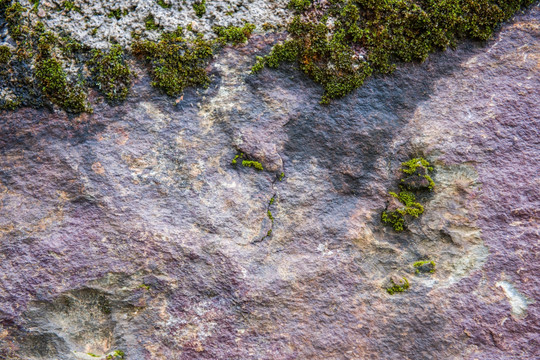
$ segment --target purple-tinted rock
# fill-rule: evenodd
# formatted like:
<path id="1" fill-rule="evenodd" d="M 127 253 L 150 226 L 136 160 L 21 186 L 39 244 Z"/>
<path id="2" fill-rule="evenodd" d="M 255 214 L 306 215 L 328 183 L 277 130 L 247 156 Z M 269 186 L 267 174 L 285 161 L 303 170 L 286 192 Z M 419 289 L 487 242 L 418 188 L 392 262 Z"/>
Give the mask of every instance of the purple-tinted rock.
<path id="1" fill-rule="evenodd" d="M 179 105 L 150 88 L 148 77 L 140 75 L 126 104 L 116 107 L 96 103 L 94 114 L 69 117 L 63 113 L 24 109 L 0 115 L 0 359 L 84 359 L 88 352 L 102 356 L 121 349 L 129 359 L 530 359 L 540 357 L 540 273 L 538 258 L 540 115 L 540 9 L 536 5 L 505 26 L 486 44 L 469 43 L 431 57 L 425 63 L 404 65 L 392 75 L 371 78 L 356 92 L 325 107 L 319 104 L 321 89 L 291 66 L 249 75 L 255 54 L 273 40 L 272 36 L 255 38 L 245 47 L 226 48 L 212 65 L 213 83 L 206 92 L 188 91 Z M 422 153 L 434 167 L 435 190 L 422 199 L 426 211 L 400 234 L 381 223 L 380 216 L 386 205 L 388 193 L 401 178 L 400 163 Z M 389 296 L 383 285 L 395 273 L 410 279 L 409 290 Z M 265 171 L 230 164 L 240 150 L 264 165 Z M 413 262 L 429 258 L 437 263 L 437 271 L 429 276 L 416 276 Z"/>

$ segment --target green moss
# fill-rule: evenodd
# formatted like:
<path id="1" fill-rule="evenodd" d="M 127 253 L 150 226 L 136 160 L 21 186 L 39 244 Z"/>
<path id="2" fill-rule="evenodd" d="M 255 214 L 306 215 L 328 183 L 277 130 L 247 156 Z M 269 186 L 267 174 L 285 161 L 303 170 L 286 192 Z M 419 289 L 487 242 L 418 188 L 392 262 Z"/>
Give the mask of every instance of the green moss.
<path id="1" fill-rule="evenodd" d="M 279 174 L 279 181 L 282 181 L 285 176 L 284 172 L 281 172 L 280 176 Z"/>
<path id="2" fill-rule="evenodd" d="M 119 350 L 116 350 L 111 353 L 107 355 L 105 359 L 108 360 L 124 360 L 125 358 L 125 354 L 123 351 Z"/>
<path id="3" fill-rule="evenodd" d="M 241 154 L 237 154 L 233 159 L 231 162 L 232 165 L 236 165 L 237 163 L 237 161 L 238 159 L 243 157 L 244 156 L 242 152 Z"/>
<path id="4" fill-rule="evenodd" d="M 391 286 L 387 288 L 386 289 L 387 293 L 391 295 L 398 293 L 403 292 L 409 289 L 410 285 L 408 281 L 404 276 L 403 279 L 403 283 L 399 284 L 396 284 L 393 279 L 390 280 Z"/>
<path id="5" fill-rule="evenodd" d="M 404 230 L 405 220 L 406 214 L 416 218 L 424 212 L 424 207 L 420 203 L 416 202 L 415 196 L 413 193 L 406 191 L 402 191 L 398 194 L 393 192 L 389 192 L 389 194 L 400 201 L 404 206 L 393 211 L 383 211 L 381 219 L 385 223 L 392 225 L 394 229 L 399 232 Z"/>
<path id="6" fill-rule="evenodd" d="M 274 220 L 274 219 L 272 214 L 270 210 L 268 210 L 267 213 L 268 218 L 272 221 L 273 224 Z"/>
<path id="7" fill-rule="evenodd" d="M 36 76 L 39 80 L 41 84 L 43 93 L 53 102 L 67 111 L 77 113 L 90 111 L 87 101 L 86 93 L 81 82 L 75 84 L 68 82 L 66 73 L 63 69 L 60 61 L 54 58 L 48 58 L 37 62 L 36 70 Z"/>
<path id="8" fill-rule="evenodd" d="M 201 0 L 203 1 L 198 1 L 193 3 L 193 8 L 197 16 L 200 18 L 206 13 L 206 0 Z"/>
<path id="9" fill-rule="evenodd" d="M 435 185 L 433 180 L 430 176 L 428 172 L 433 171 L 433 168 L 427 160 L 423 158 L 414 158 L 406 162 L 402 163 L 402 172 L 409 175 L 414 175 L 422 177 L 426 179 L 429 183 L 428 189 L 431 190 L 433 189 Z M 402 180 L 403 183 L 406 180 Z"/>
<path id="10" fill-rule="evenodd" d="M 20 106 L 21 105 L 21 101 L 19 98 L 9 99 L 1 99 L 0 97 L 0 110 L 14 110 Z"/>
<path id="11" fill-rule="evenodd" d="M 273 205 L 275 201 L 275 197 L 272 197 L 270 200 L 269 205 Z"/>
<path id="12" fill-rule="evenodd" d="M 246 167 L 253 167 L 258 170 L 260 171 L 264 170 L 262 165 L 260 162 L 247 160 L 243 160 L 242 163 L 243 166 Z"/>
<path id="13" fill-rule="evenodd" d="M 158 5 L 165 9 L 167 9 L 171 8 L 172 5 L 167 3 L 163 0 L 158 0 L 156 1 Z"/>
<path id="14" fill-rule="evenodd" d="M 436 265 L 434 261 L 426 260 L 428 261 L 418 261 L 413 263 L 413 267 L 415 268 L 415 273 L 418 274 L 422 272 L 434 273 L 435 271 Z"/>
<path id="15" fill-rule="evenodd" d="M 270 229 L 269 231 L 268 229 L 267 236 L 271 236 L 272 234 L 272 229 Z"/>
<path id="16" fill-rule="evenodd" d="M 160 29 L 160 27 L 155 21 L 155 19 L 153 15 L 151 14 L 145 18 L 145 27 L 146 29 L 151 31 Z"/>
<path id="17" fill-rule="evenodd" d="M 145 289 L 146 290 L 150 290 L 150 286 L 145 284 L 141 284 L 140 286 L 139 284 L 139 288 Z"/>
<path id="18" fill-rule="evenodd" d="M 161 38 L 159 42 L 145 41 L 136 41 L 132 46 L 134 54 L 144 57 L 151 67 L 152 85 L 159 88 L 168 95 L 172 96 L 176 96 L 182 93 L 185 88 L 192 86 L 199 86 L 208 87 L 210 80 L 206 71 L 206 66 L 213 53 L 213 42 L 204 40 L 200 34 L 194 41 L 189 41 L 184 38 L 182 29 L 179 28 L 176 32 L 162 34 Z"/>
<path id="19" fill-rule="evenodd" d="M 119 45 L 113 45 L 108 53 L 101 50 L 92 50 L 93 57 L 88 63 L 89 68 L 92 72 L 93 82 L 98 89 L 103 93 L 108 100 L 112 102 L 125 100 L 129 92 L 131 84 L 131 71 L 126 63 L 124 51 Z"/>
<path id="20" fill-rule="evenodd" d="M 11 47 L 2 45 L 1 47 L 0 45 L 0 65 L 2 65 L 7 64 L 10 60 L 12 56 L 12 53 L 10 48 Z"/>
<path id="21" fill-rule="evenodd" d="M 119 20 L 124 16 L 125 16 L 130 12 L 126 9 L 112 9 L 107 16 L 110 18 L 115 18 L 113 19 Z"/>
<path id="22" fill-rule="evenodd" d="M 256 26 L 247 22 L 244 26 L 240 27 L 230 26 L 226 27 L 220 26 L 216 26 L 213 28 L 215 32 L 219 37 L 221 41 L 225 43 L 229 42 L 235 44 L 245 43 L 252 33 Z"/>
<path id="23" fill-rule="evenodd" d="M 75 4 L 73 1 L 64 1 L 64 4 L 63 2 L 62 6 L 66 11 L 75 11 L 79 13 L 81 13 L 81 9 L 77 6 Z"/>
<path id="24" fill-rule="evenodd" d="M 291 0 L 288 6 L 300 13 L 288 25 L 289 39 L 273 48 L 269 55 L 263 58 L 258 58 L 252 72 L 260 71 L 264 66 L 276 67 L 283 62 L 296 62 L 302 71 L 323 87 L 325 91 L 321 103 L 328 103 L 332 98 L 342 97 L 363 84 L 364 80 L 374 72 L 387 73 L 393 71 L 397 62 L 424 61 L 430 53 L 456 44 L 460 39 L 469 38 L 484 40 L 490 36 L 497 25 L 509 17 L 521 7 L 532 4 L 535 0 L 448 0 L 444 1 L 426 0 L 387 0 L 383 1 L 365 0 L 329 0 L 326 6 L 314 5 L 318 11 L 312 11 L 311 2 L 306 0 Z"/>
<path id="25" fill-rule="evenodd" d="M 28 28 L 25 27 L 22 23 L 22 14 L 28 9 L 21 5 L 18 1 L 15 1 L 11 3 L 11 5 L 6 7 L 4 13 L 6 23 L 7 23 L 10 35 L 16 40 L 22 40 L 24 33 L 28 32 Z"/>
<path id="26" fill-rule="evenodd" d="M 311 6 L 311 0 L 291 0 L 288 4 L 288 8 L 291 9 L 293 9 L 297 11 L 302 12 L 304 11 Z"/>

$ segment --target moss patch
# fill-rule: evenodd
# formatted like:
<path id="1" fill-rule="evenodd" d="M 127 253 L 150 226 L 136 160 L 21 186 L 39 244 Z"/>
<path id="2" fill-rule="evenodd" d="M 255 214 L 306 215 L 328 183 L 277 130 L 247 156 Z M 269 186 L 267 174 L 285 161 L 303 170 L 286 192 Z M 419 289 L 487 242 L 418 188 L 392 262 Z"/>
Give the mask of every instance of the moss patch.
<path id="1" fill-rule="evenodd" d="M 152 31 L 161 29 L 160 28 L 160 27 L 156 22 L 154 16 L 151 14 L 145 18 L 145 27 L 146 29 Z"/>
<path id="2" fill-rule="evenodd" d="M 124 51 L 119 45 L 113 45 L 107 53 L 100 50 L 93 50 L 93 54 L 92 59 L 87 63 L 93 75 L 92 79 L 94 84 L 104 95 L 110 102 L 122 101 L 126 99 L 131 85 L 131 72 L 126 62 Z"/>
<path id="3" fill-rule="evenodd" d="M 226 27 L 220 26 L 216 26 L 213 28 L 215 32 L 219 37 L 222 42 L 225 43 L 229 42 L 235 44 L 245 43 L 251 35 L 254 29 L 255 29 L 255 25 L 248 23 L 241 27 L 230 26 Z"/>
<path id="4" fill-rule="evenodd" d="M 183 29 L 179 28 L 175 32 L 162 34 L 160 41 L 156 42 L 148 41 L 136 41 L 133 45 L 133 51 L 135 55 L 142 56 L 150 66 L 153 80 L 152 85 L 160 89 L 169 96 L 176 96 L 182 93 L 184 89 L 190 86 L 199 86 L 208 87 L 210 80 L 206 71 L 206 66 L 213 54 L 213 42 L 205 40 L 200 35 L 193 41 L 188 41 L 184 36 Z"/>
<path id="5" fill-rule="evenodd" d="M 398 232 L 403 231 L 406 227 L 408 220 L 419 217 L 424 212 L 424 208 L 422 204 L 416 201 L 416 197 L 415 193 L 419 193 L 428 190 L 432 190 L 435 184 L 429 174 L 433 170 L 428 161 L 422 158 L 414 158 L 406 162 L 402 163 L 402 172 L 406 178 L 402 178 L 399 185 L 400 189 L 400 193 L 389 192 L 391 198 L 386 210 L 382 212 L 381 218 L 382 222 L 390 225 Z"/>
<path id="6" fill-rule="evenodd" d="M 424 273 L 434 273 L 436 268 L 436 265 L 434 261 L 427 260 L 425 261 L 418 261 L 412 264 L 415 269 L 415 273 L 417 274 Z"/>
<path id="7" fill-rule="evenodd" d="M 396 293 L 400 293 L 405 291 L 409 289 L 410 285 L 408 280 L 404 277 L 403 278 L 396 282 L 394 279 L 390 279 L 390 286 L 386 288 L 387 293 L 391 295 L 395 294 Z"/>
<path id="8" fill-rule="evenodd" d="M 195 12 L 195 13 L 200 19 L 206 12 L 206 0 L 201 0 L 203 1 L 198 1 L 193 3 L 193 8 Z"/>
<path id="9" fill-rule="evenodd" d="M 455 46 L 460 39 L 468 38 L 484 40 L 490 36 L 497 25 L 511 16 L 523 6 L 532 4 L 535 0 L 449 0 L 445 1 L 425 0 L 390 0 L 384 1 L 362 0 L 333 0 L 325 2 L 312 2 L 308 0 L 291 0 L 288 7 L 298 12 L 288 27 L 290 39 L 274 47 L 269 55 L 257 58 L 253 71 L 258 72 L 265 66 L 276 67 L 283 62 L 296 62 L 302 71 L 323 87 L 325 91 L 321 103 L 328 103 L 331 99 L 341 97 L 362 85 L 365 79 L 374 72 L 387 73 L 394 71 L 396 62 L 424 61 L 431 52 L 451 46 Z"/>
<path id="10" fill-rule="evenodd" d="M 0 65 L 2 65 L 7 64 L 10 60 L 12 56 L 11 49 L 7 46 L 0 46 Z"/>

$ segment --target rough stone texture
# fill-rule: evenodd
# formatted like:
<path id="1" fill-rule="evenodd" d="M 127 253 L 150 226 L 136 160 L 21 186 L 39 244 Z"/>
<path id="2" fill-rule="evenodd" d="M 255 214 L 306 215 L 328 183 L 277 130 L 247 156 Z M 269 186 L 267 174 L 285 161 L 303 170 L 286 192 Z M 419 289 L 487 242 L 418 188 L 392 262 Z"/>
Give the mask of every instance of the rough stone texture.
<path id="1" fill-rule="evenodd" d="M 248 76 L 254 55 L 267 50 L 275 36 L 255 36 L 246 47 L 227 48 L 212 65 L 213 85 L 204 92 L 189 91 L 178 103 L 151 90 L 147 76 L 140 75 L 129 100 L 119 108 L 95 103 L 95 114 L 69 118 L 63 113 L 25 109 L 0 115 L 0 357 L 11 359 L 89 359 L 88 353 L 102 355 L 120 348 L 128 359 L 530 359 L 540 357 L 539 179 L 540 120 L 540 9 L 537 5 L 508 24 L 487 44 L 467 43 L 455 50 L 432 56 L 426 63 L 405 65 L 391 76 L 371 78 L 362 89 L 326 107 L 318 104 L 322 90 L 291 67 Z M 396 190 L 400 164 L 413 156 L 426 156 L 434 165 L 435 190 L 421 199 L 427 211 L 400 234 L 379 221 L 391 190 Z M 410 290 L 390 296 L 383 287 L 394 276 L 408 278 Z M 263 164 L 265 172 L 230 164 L 239 151 Z M 413 261 L 434 259 L 438 270 L 432 275 L 415 275 Z"/>
<path id="2" fill-rule="evenodd" d="M 159 37 L 160 31 L 145 31 L 145 19 L 151 14 L 154 18 L 156 23 L 166 31 L 175 31 L 179 25 L 185 28 L 189 25 L 195 30 L 210 38 L 213 33 L 212 26 L 242 26 L 246 21 L 257 25 L 257 31 L 262 31 L 264 24 L 282 29 L 294 13 L 286 9 L 289 0 L 229 0 L 225 1 L 211 0 L 206 0 L 206 13 L 200 18 L 196 15 L 192 4 L 201 1 L 189 0 L 164 0 L 170 7 L 164 8 L 158 4 L 157 0 L 76 0 L 72 1 L 79 10 L 65 10 L 63 6 L 64 0 L 41 0 L 36 12 L 29 11 L 27 15 L 35 22 L 40 21 L 44 23 L 47 28 L 59 33 L 66 32 L 77 40 L 94 48 L 108 48 L 113 40 L 126 47 L 132 43 L 132 32 L 143 34 L 145 38 L 155 40 Z M 108 15 L 114 10 L 119 10 L 128 12 L 119 19 Z M 29 9 L 33 7 L 29 0 L 20 0 L 21 4 Z"/>

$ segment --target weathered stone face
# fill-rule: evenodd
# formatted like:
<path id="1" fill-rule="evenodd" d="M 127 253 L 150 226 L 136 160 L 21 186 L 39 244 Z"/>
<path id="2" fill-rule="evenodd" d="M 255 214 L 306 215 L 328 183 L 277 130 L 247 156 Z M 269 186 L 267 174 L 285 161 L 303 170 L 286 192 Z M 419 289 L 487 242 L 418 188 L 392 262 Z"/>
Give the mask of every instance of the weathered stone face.
<path id="1" fill-rule="evenodd" d="M 0 114 L 0 355 L 8 359 L 86 359 L 122 350 L 128 359 L 487 359 L 532 358 L 539 355 L 538 235 L 540 120 L 540 11 L 538 5 L 508 24 L 488 44 L 466 44 L 453 51 L 437 54 L 423 64 L 404 65 L 391 76 L 373 78 L 353 94 L 328 106 L 319 105 L 321 90 L 293 68 L 248 75 L 254 53 L 274 40 L 257 36 L 245 47 L 227 48 L 212 66 L 215 79 L 208 91 L 187 93 L 178 103 L 155 92 L 142 74 L 126 104 L 116 107 L 96 103 L 94 114 L 69 118 L 63 113 L 25 109 Z M 400 234 L 381 223 L 380 216 L 387 203 L 387 191 L 397 190 L 401 162 L 422 155 L 434 165 L 435 190 L 422 197 L 425 213 Z M 389 295 L 385 289 L 388 279 L 405 277 L 411 285 L 406 291 Z M 428 259 L 437 262 L 436 273 L 416 275 L 413 262 Z M 263 171 L 230 162 L 240 152 L 263 165 Z"/>

